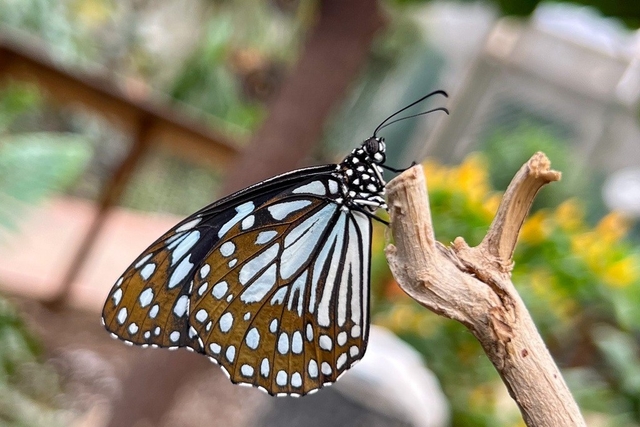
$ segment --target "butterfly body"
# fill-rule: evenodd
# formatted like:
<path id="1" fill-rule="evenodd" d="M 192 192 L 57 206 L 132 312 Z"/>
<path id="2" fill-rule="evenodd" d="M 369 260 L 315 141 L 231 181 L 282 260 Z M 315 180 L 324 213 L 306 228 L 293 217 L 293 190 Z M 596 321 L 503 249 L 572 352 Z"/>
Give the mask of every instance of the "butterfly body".
<path id="1" fill-rule="evenodd" d="M 184 347 L 206 355 L 219 364 L 234 383 L 250 384 L 275 395 L 305 395 L 333 382 L 365 354 L 369 325 L 369 272 L 372 215 L 378 208 L 386 208 L 382 165 L 385 159 L 385 140 L 374 136 L 355 149 L 340 164 L 306 168 L 280 175 L 247 188 L 207 206 L 184 220 L 156 241 L 135 260 L 113 287 L 103 309 L 103 323 L 112 334 L 130 344 L 172 348 Z"/>

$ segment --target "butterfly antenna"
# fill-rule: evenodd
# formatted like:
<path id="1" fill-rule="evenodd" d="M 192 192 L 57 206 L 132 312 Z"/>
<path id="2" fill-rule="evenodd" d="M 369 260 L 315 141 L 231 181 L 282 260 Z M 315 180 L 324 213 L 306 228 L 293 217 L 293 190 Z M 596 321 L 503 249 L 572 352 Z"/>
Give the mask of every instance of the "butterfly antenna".
<path id="1" fill-rule="evenodd" d="M 438 108 L 427 111 L 409 116 L 394 120 L 389 123 L 389 120 L 406 110 L 414 106 L 435 95 L 439 94 L 448 97 L 448 94 L 443 90 L 436 90 L 424 96 L 399 110 L 389 116 L 379 124 L 377 128 L 373 131 L 373 136 L 376 137 L 378 132 L 385 127 L 393 123 L 410 118 L 411 118 L 437 111 L 443 111 L 449 114 L 448 110 L 445 108 Z"/>
<path id="2" fill-rule="evenodd" d="M 394 123 L 404 120 L 416 117 L 438 111 L 442 111 L 449 115 L 449 113 L 448 109 L 443 107 L 438 107 L 440 108 L 435 108 L 427 111 L 412 115 L 403 117 L 392 121 L 387 123 L 382 126 L 381 126 L 375 131 L 378 131 Z"/>

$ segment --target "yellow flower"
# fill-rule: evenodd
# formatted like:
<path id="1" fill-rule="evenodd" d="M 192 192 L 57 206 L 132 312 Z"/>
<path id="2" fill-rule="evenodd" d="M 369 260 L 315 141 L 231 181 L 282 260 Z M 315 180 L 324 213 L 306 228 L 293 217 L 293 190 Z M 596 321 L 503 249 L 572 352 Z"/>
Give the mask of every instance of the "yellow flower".
<path id="1" fill-rule="evenodd" d="M 602 267 L 605 262 L 607 256 L 611 251 L 611 242 L 604 240 L 600 234 L 592 231 L 579 234 L 571 237 L 571 247 L 572 251 L 584 260 L 592 271 L 599 273 L 602 271 Z"/>
<path id="2" fill-rule="evenodd" d="M 466 158 L 462 164 L 458 167 L 456 183 L 459 189 L 468 195 L 472 201 L 481 201 L 486 197 L 489 191 L 486 162 L 480 155 L 472 154 Z"/>
<path id="3" fill-rule="evenodd" d="M 575 231 L 584 227 L 584 211 L 582 206 L 575 199 L 571 199 L 562 203 L 562 204 L 558 206 L 553 215 L 555 222 L 565 231 Z"/>
<path id="4" fill-rule="evenodd" d="M 448 180 L 447 174 L 448 174 L 447 168 L 441 165 L 431 158 L 422 163 L 424 173 L 429 190 L 444 188 Z"/>
<path id="5" fill-rule="evenodd" d="M 529 217 L 524 223 L 520 233 L 520 239 L 524 242 L 532 244 L 538 244 L 547 239 L 550 233 L 550 229 L 547 212 L 543 210 L 540 210 Z"/>
<path id="6" fill-rule="evenodd" d="M 497 194 L 493 194 L 484 200 L 482 205 L 482 209 L 485 216 L 488 220 L 493 219 L 498 209 L 501 199 L 501 195 Z"/>
<path id="7" fill-rule="evenodd" d="M 637 281 L 639 277 L 638 265 L 640 260 L 633 256 L 629 256 L 607 266 L 603 274 L 603 281 L 610 286 L 618 288 L 627 286 Z"/>
<path id="8" fill-rule="evenodd" d="M 608 242 L 616 242 L 626 235 L 629 227 L 627 222 L 623 216 L 616 212 L 611 212 L 601 219 L 596 228 L 596 231 L 602 239 Z"/>

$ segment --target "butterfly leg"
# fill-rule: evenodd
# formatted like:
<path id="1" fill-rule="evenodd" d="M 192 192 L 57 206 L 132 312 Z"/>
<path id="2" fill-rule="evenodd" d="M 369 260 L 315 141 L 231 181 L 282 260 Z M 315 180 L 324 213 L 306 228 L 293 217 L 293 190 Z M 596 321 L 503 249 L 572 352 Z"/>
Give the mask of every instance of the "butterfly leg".
<path id="1" fill-rule="evenodd" d="M 391 225 L 390 224 L 389 222 L 377 216 L 373 213 L 369 211 L 358 206 L 354 206 L 352 209 L 362 213 L 370 218 L 379 222 L 387 226 Z M 386 210 L 387 209 L 386 204 L 383 208 Z"/>
<path id="2" fill-rule="evenodd" d="M 417 164 L 414 160 L 408 168 L 402 168 L 398 169 L 382 164 L 380 164 L 381 167 L 392 172 L 397 173 L 401 173 L 409 169 Z"/>

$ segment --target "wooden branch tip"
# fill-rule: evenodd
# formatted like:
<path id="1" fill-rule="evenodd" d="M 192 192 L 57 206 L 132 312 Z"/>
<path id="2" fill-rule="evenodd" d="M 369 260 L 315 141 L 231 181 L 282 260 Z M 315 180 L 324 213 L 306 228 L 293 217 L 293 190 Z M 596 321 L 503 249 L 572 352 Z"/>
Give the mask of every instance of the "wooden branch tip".
<path id="1" fill-rule="evenodd" d="M 547 156 L 542 152 L 536 152 L 530 159 L 527 163 L 531 174 L 536 178 L 545 180 L 548 182 L 559 181 L 562 175 L 560 171 L 551 170 L 551 163 Z"/>
<path id="2" fill-rule="evenodd" d="M 498 210 L 487 234 L 478 247 L 485 251 L 499 263 L 509 269 L 512 264 L 512 258 L 520 231 L 539 190 L 545 185 L 561 179 L 561 173 L 551 169 L 551 162 L 543 152 L 537 152 L 524 164 L 516 174 L 507 188 L 500 203 Z"/>

